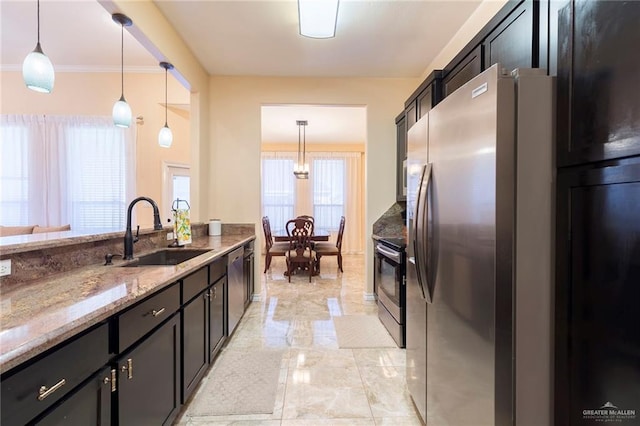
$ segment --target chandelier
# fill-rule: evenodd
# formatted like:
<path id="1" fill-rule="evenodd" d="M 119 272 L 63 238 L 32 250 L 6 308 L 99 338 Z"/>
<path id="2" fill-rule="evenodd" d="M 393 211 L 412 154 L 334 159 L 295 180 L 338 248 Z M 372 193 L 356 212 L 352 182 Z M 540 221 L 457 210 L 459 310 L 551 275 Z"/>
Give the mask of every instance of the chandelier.
<path id="1" fill-rule="evenodd" d="M 306 120 L 297 120 L 296 123 L 298 127 L 298 153 L 297 162 L 295 166 L 293 172 L 296 178 L 301 179 L 308 179 L 309 175 L 309 167 L 307 162 L 306 164 L 306 127 L 308 123 Z"/>

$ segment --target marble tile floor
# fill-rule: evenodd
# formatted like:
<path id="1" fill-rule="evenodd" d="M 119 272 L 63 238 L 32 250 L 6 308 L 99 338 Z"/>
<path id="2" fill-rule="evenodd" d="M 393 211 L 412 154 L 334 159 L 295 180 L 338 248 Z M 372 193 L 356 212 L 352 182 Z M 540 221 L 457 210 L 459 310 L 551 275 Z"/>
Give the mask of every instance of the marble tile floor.
<path id="1" fill-rule="evenodd" d="M 224 425 L 283 425 L 421 425 L 420 421 L 414 410 L 405 384 L 405 350 L 397 348 L 361 349 L 339 349 L 332 317 L 343 315 L 377 315 L 377 304 L 364 300 L 364 255 L 344 255 L 344 273 L 340 273 L 334 257 L 324 258 L 320 275 L 313 278 L 310 284 L 306 274 L 294 275 L 290 284 L 284 274 L 286 268 L 283 256 L 273 258 L 270 271 L 261 275 L 262 285 L 261 301 L 251 304 L 230 340 L 218 356 L 223 357 L 237 351 L 265 349 L 284 349 L 274 410 L 272 414 L 213 416 L 191 416 L 188 405 L 175 423 L 181 426 Z M 198 398 L 208 377 L 204 377 L 194 399 Z M 215 363 L 208 375 L 217 367 Z"/>

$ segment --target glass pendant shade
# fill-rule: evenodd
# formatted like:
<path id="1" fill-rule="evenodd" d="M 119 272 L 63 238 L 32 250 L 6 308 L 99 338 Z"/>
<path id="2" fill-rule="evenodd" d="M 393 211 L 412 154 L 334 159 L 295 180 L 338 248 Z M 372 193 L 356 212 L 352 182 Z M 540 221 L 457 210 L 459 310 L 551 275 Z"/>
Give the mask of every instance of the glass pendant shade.
<path id="1" fill-rule="evenodd" d="M 112 116 L 115 127 L 129 128 L 132 120 L 132 111 L 124 97 L 124 27 L 132 25 L 131 19 L 122 14 L 116 13 L 112 15 L 113 21 L 121 25 L 121 97 L 115 103 L 112 110 Z"/>
<path id="2" fill-rule="evenodd" d="M 27 87 L 32 90 L 43 93 L 50 93 L 53 89 L 55 77 L 54 69 L 50 60 L 43 52 L 40 43 L 40 5 L 38 0 L 37 5 L 37 43 L 34 50 L 28 54 L 23 63 L 23 79 Z"/>
<path id="3" fill-rule="evenodd" d="M 132 111 L 130 107 L 124 98 L 123 96 L 117 101 L 116 101 L 113 107 L 112 113 L 114 124 L 119 127 L 127 128 L 130 126 L 132 119 Z"/>
<path id="4" fill-rule="evenodd" d="M 167 96 L 168 91 L 167 86 L 167 82 L 168 70 L 172 69 L 174 68 L 172 64 L 164 61 L 159 64 L 165 71 L 165 101 L 164 105 L 165 111 L 165 123 L 164 127 L 160 131 L 158 137 L 158 142 L 160 146 L 164 148 L 168 148 L 171 146 L 173 139 L 172 130 L 168 127 L 167 114 Z"/>
<path id="5" fill-rule="evenodd" d="M 32 90 L 43 93 L 50 93 L 53 89 L 55 77 L 53 65 L 47 56 L 42 51 L 39 42 L 35 50 L 26 57 L 23 63 L 23 78 L 27 87 Z"/>
<path id="6" fill-rule="evenodd" d="M 165 125 L 160 131 L 158 137 L 158 142 L 161 147 L 168 148 L 171 146 L 173 139 L 172 131 L 171 130 L 166 123 Z"/>

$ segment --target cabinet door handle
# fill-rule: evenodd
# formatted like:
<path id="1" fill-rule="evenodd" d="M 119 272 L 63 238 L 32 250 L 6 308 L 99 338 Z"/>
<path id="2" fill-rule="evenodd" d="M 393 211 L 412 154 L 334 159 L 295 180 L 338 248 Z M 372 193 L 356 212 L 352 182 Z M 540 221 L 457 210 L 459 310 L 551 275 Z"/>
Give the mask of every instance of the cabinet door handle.
<path id="1" fill-rule="evenodd" d="M 127 379 L 132 379 L 133 377 L 133 363 L 131 358 L 128 358 L 126 362 L 127 364 L 122 366 L 121 369 L 122 373 L 127 372 Z"/>
<path id="2" fill-rule="evenodd" d="M 151 314 L 155 317 L 159 316 L 161 314 L 165 311 L 165 307 L 162 308 L 156 311 L 155 309 L 151 311 Z"/>
<path id="3" fill-rule="evenodd" d="M 211 293 L 210 291 L 203 293 L 203 298 L 206 300 L 207 299 L 211 300 Z"/>
<path id="4" fill-rule="evenodd" d="M 37 400 L 41 401 L 43 400 L 60 388 L 66 384 L 66 379 L 63 378 L 58 382 L 50 388 L 48 388 L 44 385 L 43 385 L 39 388 Z"/>
<path id="5" fill-rule="evenodd" d="M 117 387 L 116 385 L 117 381 L 117 370 L 113 368 L 110 372 L 110 377 L 108 376 L 103 379 L 103 384 L 107 384 L 111 383 L 111 391 L 112 393 L 116 391 Z"/>
<path id="6" fill-rule="evenodd" d="M 215 300 L 216 296 L 217 298 L 216 287 L 214 287 L 212 288 L 213 292 L 213 297 Z"/>

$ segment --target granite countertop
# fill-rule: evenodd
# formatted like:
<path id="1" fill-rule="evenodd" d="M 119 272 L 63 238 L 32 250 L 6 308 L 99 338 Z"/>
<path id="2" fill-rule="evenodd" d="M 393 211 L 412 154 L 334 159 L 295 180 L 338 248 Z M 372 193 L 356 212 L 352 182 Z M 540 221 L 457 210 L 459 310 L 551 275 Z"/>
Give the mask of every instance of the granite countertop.
<path id="1" fill-rule="evenodd" d="M 102 321 L 207 264 L 255 238 L 253 231 L 237 234 L 212 237 L 207 236 L 195 238 L 189 248 L 205 248 L 211 251 L 177 265 L 165 266 L 119 267 L 127 262 L 114 258 L 114 266 L 92 265 L 33 281 L 3 292 L 0 301 L 0 373 L 3 373 Z M 138 256 L 146 253 L 134 253 Z"/>

